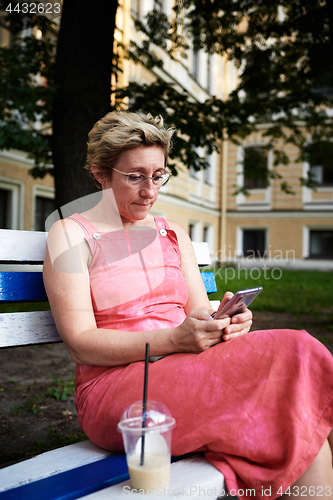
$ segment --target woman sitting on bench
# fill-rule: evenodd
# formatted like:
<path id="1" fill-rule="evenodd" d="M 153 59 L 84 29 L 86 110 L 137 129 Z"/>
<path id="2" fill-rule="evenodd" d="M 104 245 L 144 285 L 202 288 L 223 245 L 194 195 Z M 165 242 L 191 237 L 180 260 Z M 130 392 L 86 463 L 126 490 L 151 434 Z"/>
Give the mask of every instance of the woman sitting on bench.
<path id="1" fill-rule="evenodd" d="M 252 321 L 249 309 L 231 318 L 212 320 L 212 311 L 199 271 L 190 239 L 180 224 L 150 214 L 160 189 L 170 178 L 165 169 L 173 130 L 164 128 L 162 119 L 147 115 L 122 112 L 108 114 L 95 125 L 89 135 L 87 167 L 102 191 L 101 201 L 91 209 L 55 223 L 50 230 L 44 268 L 44 280 L 57 328 L 76 365 L 76 406 L 80 425 L 89 438 L 100 447 L 116 452 L 123 451 L 122 437 L 116 428 L 124 409 L 142 397 L 145 344 L 150 343 L 150 354 L 162 357 L 149 366 L 149 399 L 160 401 L 168 407 L 178 424 L 173 432 L 172 455 L 200 451 L 224 474 L 228 490 L 242 498 L 240 490 L 255 489 L 257 499 L 279 498 L 290 486 L 289 493 L 281 498 L 324 496 L 333 499 L 332 449 L 333 445 L 333 362 L 331 354 L 322 344 L 304 331 L 280 330 L 249 332 Z M 227 291 L 220 307 L 233 295 Z"/>

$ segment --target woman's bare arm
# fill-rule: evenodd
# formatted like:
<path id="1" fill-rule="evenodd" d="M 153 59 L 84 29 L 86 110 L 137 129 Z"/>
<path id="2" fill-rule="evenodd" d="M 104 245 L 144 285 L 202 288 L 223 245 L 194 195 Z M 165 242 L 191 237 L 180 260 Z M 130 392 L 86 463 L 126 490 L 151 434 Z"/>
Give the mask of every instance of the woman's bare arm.
<path id="1" fill-rule="evenodd" d="M 57 328 L 69 352 L 76 363 L 104 366 L 116 366 L 144 359 L 146 342 L 150 342 L 150 355 L 160 355 L 178 352 L 199 352 L 210 347 L 221 340 L 221 329 L 228 325 L 228 319 L 213 321 L 209 320 L 209 311 L 193 311 L 179 327 L 159 330 L 132 332 L 97 328 L 91 300 L 88 267 L 90 252 L 82 230 L 74 221 L 67 220 L 57 222 L 51 229 L 48 238 L 47 250 L 44 265 L 44 282 Z"/>
<path id="2" fill-rule="evenodd" d="M 172 221 L 168 221 L 170 228 L 176 232 L 181 253 L 181 263 L 183 275 L 188 285 L 189 297 L 185 309 L 188 315 L 190 311 L 205 308 L 212 312 L 212 308 L 209 302 L 207 295 L 200 273 L 197 263 L 192 243 L 184 228 L 179 223 Z M 224 329 L 223 336 L 223 340 L 229 340 L 238 336 L 249 332 L 252 324 L 252 313 L 248 308 L 242 313 L 231 318 L 230 324 Z M 224 295 L 219 308 L 220 309 L 232 298 L 233 293 L 228 291 Z"/>

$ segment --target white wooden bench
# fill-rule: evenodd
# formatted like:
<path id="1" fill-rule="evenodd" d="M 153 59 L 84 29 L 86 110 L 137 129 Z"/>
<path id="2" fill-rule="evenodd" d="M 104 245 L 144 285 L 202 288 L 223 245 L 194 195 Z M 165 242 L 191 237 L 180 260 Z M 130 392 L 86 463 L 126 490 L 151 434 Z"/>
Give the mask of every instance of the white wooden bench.
<path id="1" fill-rule="evenodd" d="M 31 459 L 0 469 L 0 500 L 15 499 L 33 499 L 46 500 L 86 498 L 97 500 L 106 498 L 121 499 L 131 491 L 125 456 L 111 453 L 96 446 L 91 441 L 87 440 L 41 454 Z M 6 303 L 34 301 L 42 304 L 47 301 L 42 278 L 42 266 L 45 253 L 46 233 L 9 230 L 0 230 L 0 302 Z M 185 457 L 173 462 L 171 468 L 171 480 L 167 498 L 180 499 L 190 495 L 192 499 L 214 499 L 224 494 L 224 476 L 199 454 Z M 49 343 L 61 342 L 50 311 L 0 313 L 0 348 Z M 199 265 L 210 265 L 210 258 L 207 244 L 194 244 Z M 215 281 L 209 273 L 203 277 L 207 291 L 215 291 Z"/>

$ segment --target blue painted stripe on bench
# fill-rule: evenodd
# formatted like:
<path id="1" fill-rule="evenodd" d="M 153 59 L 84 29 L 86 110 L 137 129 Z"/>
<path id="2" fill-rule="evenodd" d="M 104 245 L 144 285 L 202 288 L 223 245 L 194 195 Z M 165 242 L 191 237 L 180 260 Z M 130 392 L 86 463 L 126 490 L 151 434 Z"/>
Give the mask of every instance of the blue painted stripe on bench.
<path id="1" fill-rule="evenodd" d="M 0 302 L 7 301 L 17 302 L 22 301 L 48 301 L 44 287 L 42 273 L 34 272 L 0 272 Z M 204 282 L 207 293 L 212 293 L 217 291 L 215 279 L 213 272 L 202 272 L 201 275 Z"/>
<path id="2" fill-rule="evenodd" d="M 126 481 L 129 477 L 125 455 L 111 455 L 110 457 L 64 472 L 2 492 L 0 492 L 0 500 L 73 500 L 121 482 Z"/>
<path id="3" fill-rule="evenodd" d="M 206 290 L 207 293 L 212 293 L 217 292 L 217 288 L 214 273 L 212 272 L 201 272 L 201 274 Z"/>
<path id="4" fill-rule="evenodd" d="M 24 301 L 48 301 L 44 287 L 42 273 L 38 272 L 0 272 L 0 302 L 5 301 L 21 302 Z"/>

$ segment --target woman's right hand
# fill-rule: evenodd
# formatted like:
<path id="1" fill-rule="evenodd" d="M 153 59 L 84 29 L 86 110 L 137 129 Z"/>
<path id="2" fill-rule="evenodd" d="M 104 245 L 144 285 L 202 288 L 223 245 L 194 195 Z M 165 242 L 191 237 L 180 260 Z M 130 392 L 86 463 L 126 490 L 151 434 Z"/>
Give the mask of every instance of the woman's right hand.
<path id="1" fill-rule="evenodd" d="M 222 341 L 223 330 L 230 324 L 230 317 L 218 320 L 212 320 L 210 313 L 207 309 L 203 309 L 190 312 L 182 324 L 175 328 L 174 334 L 172 337 L 172 342 L 175 348 L 175 352 L 186 352 L 199 353 Z"/>

